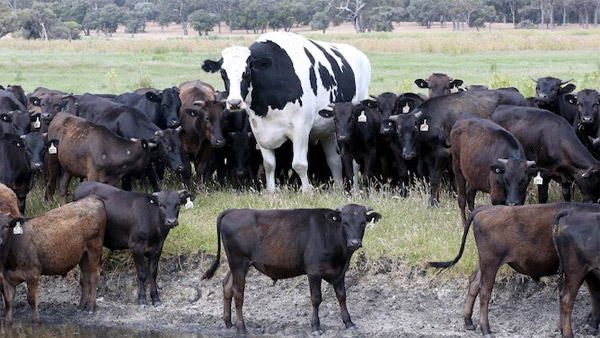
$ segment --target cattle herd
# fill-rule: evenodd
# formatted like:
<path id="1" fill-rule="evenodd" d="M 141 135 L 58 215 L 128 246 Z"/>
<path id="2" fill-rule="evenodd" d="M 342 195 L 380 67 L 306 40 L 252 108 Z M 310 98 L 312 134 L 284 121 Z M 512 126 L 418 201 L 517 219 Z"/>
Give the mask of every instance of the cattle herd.
<path id="1" fill-rule="evenodd" d="M 526 98 L 515 88 L 489 89 L 478 84 L 463 88 L 463 81 L 439 73 L 414 81 L 419 88 L 428 88 L 428 96 L 414 93 L 367 95 L 372 70 L 366 56 L 352 46 L 311 40 L 296 34 L 275 32 L 263 35 L 250 46 L 225 48 L 219 60 L 205 60 L 201 68 L 208 72 L 220 72 L 226 91 L 218 92 L 209 84 L 196 79 L 162 90 L 146 88 L 118 95 L 85 93 L 81 95 L 40 87 L 27 95 L 19 85 L 0 86 L 0 274 L 5 305 L 5 322 L 10 325 L 16 285 L 26 281 L 34 322 L 39 322 L 37 291 L 40 275 L 64 275 L 77 264 L 81 271 L 81 309 L 94 311 L 103 246 L 113 250 L 131 249 L 138 277 L 138 304 L 146 304 L 146 280 L 149 275 L 151 304 L 161 305 L 156 280 L 159 260 L 168 231 L 177 225 L 180 206 L 193 207 L 194 189 L 209 184 L 261 189 L 264 181 L 267 193 L 298 178 L 302 192 L 310 191 L 312 183 L 331 183 L 351 194 L 363 188 L 366 193 L 388 183 L 405 197 L 416 179 L 425 179 L 430 187 L 429 205 L 436 206 L 444 176 L 454 183 L 464 230 L 458 256 L 450 262 L 427 262 L 428 267 L 449 268 L 460 260 L 472 224 L 480 262 L 469 283 L 463 316 L 466 329 L 475 330 L 471 317 L 476 296 L 481 299 L 480 325 L 483 336 L 492 336 L 488 320 L 488 305 L 498 269 L 504 264 L 534 278 L 562 273 L 565 277 L 560 290 L 560 325 L 564 337 L 572 337 L 571 316 L 574 298 L 584 280 L 594 301 L 588 324 L 596 331 L 600 323 L 600 262 L 596 259 L 600 245 L 600 163 L 600 97 L 598 91 L 585 88 L 573 95 L 576 85 L 553 77 L 536 79 L 536 97 Z M 250 265 L 274 280 L 307 274 L 313 308 L 311 327 L 314 333 L 320 333 L 319 311 L 322 279 L 333 285 L 340 307 L 342 320 L 347 328 L 355 328 L 346 307 L 345 275 L 353 252 L 361 247 L 366 225 L 383 217 L 366 206 L 351 204 L 335 209 L 253 210 L 224 210 L 217 218 L 218 257 L 202 279 L 212 278 L 219 266 L 222 242 L 230 269 L 223 282 L 224 320 L 227 327 L 232 327 L 231 302 L 235 300 L 237 331 L 246 332 L 242 311 L 246 273 Z M 25 201 L 36 177 L 45 184 L 45 200 L 53 200 L 57 184 L 63 206 L 25 221 Z M 173 172 L 187 190 L 160 190 L 166 169 Z M 550 179 L 561 184 L 564 203 L 546 204 Z M 523 205 L 531 179 L 538 189 L 538 205 Z M 147 180 L 155 193 L 131 192 L 133 179 Z M 476 191 L 488 192 L 493 205 L 474 208 Z M 70 178 L 86 179 L 72 193 L 72 202 L 67 204 Z M 570 202 L 573 183 L 577 186 L 587 204 Z"/>

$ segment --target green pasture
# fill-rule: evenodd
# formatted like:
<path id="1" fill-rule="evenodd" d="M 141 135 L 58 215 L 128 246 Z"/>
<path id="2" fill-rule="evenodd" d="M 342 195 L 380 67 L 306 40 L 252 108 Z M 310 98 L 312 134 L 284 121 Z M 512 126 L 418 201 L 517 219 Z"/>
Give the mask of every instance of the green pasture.
<path id="1" fill-rule="evenodd" d="M 371 93 L 418 91 L 413 79 L 429 76 L 433 72 L 444 72 L 469 84 L 485 84 L 491 87 L 516 86 L 527 96 L 533 94 L 535 85 L 528 77 L 553 76 L 572 80 L 580 88 L 600 88 L 600 31 L 566 31 L 438 32 L 308 35 L 313 38 L 356 45 L 368 55 L 372 65 Z M 255 36 L 213 37 L 157 40 L 107 40 L 95 37 L 75 42 L 0 40 L 0 85 L 21 84 L 27 93 L 40 86 L 72 92 L 119 93 L 150 86 L 161 88 L 177 85 L 183 81 L 201 79 L 222 90 L 223 85 L 219 75 L 204 73 L 200 67 L 205 58 L 219 59 L 220 49 L 234 44 L 249 45 Z M 311 194 L 302 194 L 291 188 L 283 188 L 276 194 L 210 189 L 198 192 L 195 209 L 181 211 L 180 226 L 174 229 L 166 243 L 165 256 L 183 255 L 200 251 L 215 254 L 217 245 L 215 226 L 216 217 L 223 209 L 240 207 L 261 208 L 280 208 L 335 207 L 348 203 L 357 203 L 370 206 L 385 216 L 374 228 L 366 233 L 363 251 L 370 267 L 383 263 L 382 257 L 392 258 L 397 266 L 420 268 L 425 260 L 450 260 L 457 254 L 462 230 L 456 201 L 448 191 L 443 192 L 440 206 L 432 209 L 427 207 L 428 196 L 426 187 L 418 186 L 411 193 L 409 198 L 399 198 L 396 192 L 386 188 L 368 195 L 349 196 L 339 191 L 318 188 Z M 58 205 L 43 202 L 43 192 L 38 179 L 36 188 L 29 194 L 27 217 L 38 214 Z M 464 258 L 449 275 L 470 273 L 476 265 L 476 250 L 470 238 Z M 552 186 L 551 201 L 560 200 L 558 186 Z M 485 195 L 477 199 L 479 205 L 490 202 Z M 529 203 L 534 201 L 534 188 L 530 187 Z M 179 189 L 178 183 L 169 183 L 168 188 Z"/>

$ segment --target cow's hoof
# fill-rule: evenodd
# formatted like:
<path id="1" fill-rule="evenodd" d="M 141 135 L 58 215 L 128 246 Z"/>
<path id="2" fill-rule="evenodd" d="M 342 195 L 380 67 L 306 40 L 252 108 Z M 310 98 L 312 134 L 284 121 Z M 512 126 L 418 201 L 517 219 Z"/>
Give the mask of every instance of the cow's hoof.
<path id="1" fill-rule="evenodd" d="M 226 329 L 231 329 L 233 326 L 234 325 L 230 322 L 225 322 Z"/>
<path id="2" fill-rule="evenodd" d="M 593 327 L 592 325 L 588 324 L 587 323 L 584 327 L 584 330 L 591 335 L 597 335 L 598 331 L 598 329 Z"/>
<path id="3" fill-rule="evenodd" d="M 163 308 L 164 306 L 162 302 L 160 301 L 155 301 L 157 302 L 153 302 L 153 306 L 157 308 Z"/>
<path id="4" fill-rule="evenodd" d="M 347 330 L 352 331 L 357 331 L 357 329 L 356 325 L 353 324 L 349 326 L 348 325 Z"/>
<path id="5" fill-rule="evenodd" d="M 312 334 L 314 336 L 321 336 L 319 335 L 323 334 L 324 331 L 322 330 L 315 330 L 317 331 L 312 331 L 311 335 Z"/>
<path id="6" fill-rule="evenodd" d="M 490 334 L 485 334 L 484 333 L 483 338 L 495 338 L 493 334 L 489 333 Z"/>
<path id="7" fill-rule="evenodd" d="M 477 325 L 473 324 L 465 324 L 465 329 L 469 331 L 475 331 L 477 327 Z"/>

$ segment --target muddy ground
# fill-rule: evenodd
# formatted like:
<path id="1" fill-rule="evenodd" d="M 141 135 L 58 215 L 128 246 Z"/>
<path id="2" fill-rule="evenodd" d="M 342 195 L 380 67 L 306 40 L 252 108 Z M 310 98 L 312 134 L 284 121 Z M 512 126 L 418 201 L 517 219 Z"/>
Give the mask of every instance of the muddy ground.
<path id="1" fill-rule="evenodd" d="M 221 280 L 228 269 L 224 260 L 215 278 L 201 282 L 200 277 L 213 258 L 199 255 L 162 260 L 159 276 L 160 291 L 164 307 L 136 306 L 137 292 L 133 266 L 118 273 L 107 262 L 100 282 L 96 312 L 92 315 L 78 312 L 76 308 L 80 293 L 76 272 L 63 277 L 44 277 L 40 287 L 41 329 L 48 328 L 52 330 L 41 336 L 86 336 L 107 337 L 126 336 L 149 337 L 174 337 L 235 336 L 235 329 L 226 330 L 222 318 L 222 293 Z M 465 296 L 466 278 L 443 282 L 439 278 L 432 282 L 423 270 L 403 268 L 384 262 L 377 268 L 366 269 L 354 267 L 347 275 L 347 300 L 349 311 L 358 330 L 351 332 L 344 329 L 334 292 L 328 284 L 323 283 L 323 300 L 320 313 L 324 337 L 480 337 L 480 331 L 464 331 L 461 314 Z M 558 293 L 555 279 L 548 279 L 537 282 L 527 279 L 511 277 L 498 280 L 490 309 L 490 324 L 496 337 L 560 337 L 556 327 L 558 319 Z M 249 334 L 255 336 L 309 336 L 311 309 L 308 284 L 304 276 L 275 283 L 252 268 L 247 279 L 244 309 L 245 318 Z M 24 286 L 19 286 L 15 311 L 16 324 L 12 332 L 15 337 L 31 336 L 30 313 Z M 586 293 L 580 292 L 574 314 L 574 324 L 577 336 L 589 336 L 583 328 L 585 317 L 591 306 Z M 81 333 L 77 327 L 92 327 L 92 331 Z M 478 322 L 478 301 L 475 306 L 474 321 Z M 12 333 L 2 326 L 0 333 Z"/>

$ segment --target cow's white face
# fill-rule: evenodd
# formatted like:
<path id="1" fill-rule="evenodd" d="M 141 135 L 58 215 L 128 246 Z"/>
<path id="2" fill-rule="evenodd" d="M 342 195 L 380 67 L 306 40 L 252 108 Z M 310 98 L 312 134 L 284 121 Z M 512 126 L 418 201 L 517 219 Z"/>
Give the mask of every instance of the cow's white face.
<path id="1" fill-rule="evenodd" d="M 225 49 L 222 52 L 222 58 L 223 62 L 221 66 L 221 73 L 228 95 L 226 102 L 227 108 L 231 111 L 235 111 L 245 109 L 248 107 L 245 101 L 250 85 L 250 71 L 248 61 L 251 53 L 249 48 L 236 46 Z"/>

